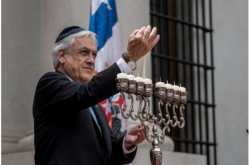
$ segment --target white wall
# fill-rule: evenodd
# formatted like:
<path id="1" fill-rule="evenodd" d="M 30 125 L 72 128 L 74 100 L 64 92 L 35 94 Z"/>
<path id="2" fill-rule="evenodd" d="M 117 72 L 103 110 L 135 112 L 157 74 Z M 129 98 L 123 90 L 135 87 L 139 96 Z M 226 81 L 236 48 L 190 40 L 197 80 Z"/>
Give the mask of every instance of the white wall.
<path id="1" fill-rule="evenodd" d="M 51 54 L 52 52 L 52 48 L 55 43 L 55 41 L 58 36 L 63 29 L 70 26 L 79 26 L 88 29 L 90 14 L 90 0 L 84 0 L 86 1 L 80 0 L 71 1 L 65 0 L 39 0 L 38 7 L 39 8 L 38 28 L 39 48 L 38 51 L 39 57 L 38 62 L 39 78 L 44 74 L 49 71 L 54 71 Z"/>
<path id="2" fill-rule="evenodd" d="M 34 91 L 38 79 L 37 72 L 37 12 L 37 2 L 32 0 L 17 1 L 15 0 L 6 0 L 2 2 L 2 73 L 2 137 L 2 152 L 14 152 L 16 148 L 16 144 L 21 137 L 23 137 L 28 130 L 33 125 L 32 112 L 32 106 Z"/>
<path id="3" fill-rule="evenodd" d="M 246 131 L 248 127 L 248 76 L 247 71 L 248 67 L 248 49 L 247 45 L 248 41 L 248 21 L 247 17 L 248 9 L 248 0 L 213 0 L 213 10 L 214 42 L 214 64 L 216 68 L 215 71 L 215 102 L 217 106 L 216 109 L 216 123 L 217 141 L 218 145 L 217 150 L 217 154 L 218 164 L 237 164 L 242 165 L 248 163 L 248 135 Z"/>

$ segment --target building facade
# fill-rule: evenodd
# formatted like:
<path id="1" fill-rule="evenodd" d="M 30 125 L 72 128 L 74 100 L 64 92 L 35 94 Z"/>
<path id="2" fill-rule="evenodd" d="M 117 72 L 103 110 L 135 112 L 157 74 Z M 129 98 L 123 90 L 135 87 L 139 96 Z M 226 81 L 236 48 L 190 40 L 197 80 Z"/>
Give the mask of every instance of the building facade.
<path id="1" fill-rule="evenodd" d="M 51 54 L 55 39 L 62 29 L 69 26 L 77 25 L 88 29 L 90 14 L 90 0 L 76 0 L 72 1 L 62 0 L 53 0 L 55 1 L 43 0 L 36 1 L 28 0 L 21 1 L 13 0 L 3 0 L 2 3 L 2 163 L 7 164 L 18 158 L 14 154 L 19 153 L 19 157 L 24 154 L 18 145 L 19 141 L 32 131 L 33 122 L 32 113 L 32 104 L 36 85 L 40 77 L 45 73 L 49 71 L 54 71 L 52 63 L 52 58 Z M 210 129 L 215 130 L 215 141 L 211 141 L 215 144 L 217 160 L 209 162 L 212 164 L 246 164 L 248 161 L 248 135 L 246 131 L 248 128 L 247 81 L 248 58 L 247 43 L 248 26 L 247 13 L 247 0 L 241 0 L 235 1 L 231 0 L 217 0 L 211 2 L 213 49 L 207 49 L 213 53 L 214 79 L 214 90 L 208 86 L 208 96 L 212 95 L 211 91 L 214 91 L 215 114 L 214 117 L 210 115 L 210 119 L 214 119 L 215 129 L 213 129 L 213 124 L 209 125 Z M 120 29 L 122 51 L 125 52 L 127 47 L 128 37 L 133 31 L 149 24 L 154 24 L 152 21 L 152 6 L 156 3 L 166 3 L 170 4 L 174 1 L 156 1 L 142 0 L 134 1 L 130 0 L 124 1 L 117 0 L 116 2 Z M 179 12 L 183 6 L 185 12 L 189 4 L 194 11 L 190 14 L 195 23 L 195 5 L 197 1 L 201 6 L 204 1 L 204 6 L 209 6 L 209 0 L 191 0 L 185 3 L 184 1 L 178 0 L 179 5 L 174 6 Z M 156 68 L 152 63 L 152 53 L 148 53 L 146 61 L 146 77 L 151 78 Z M 167 36 L 172 34 L 165 34 L 162 29 L 161 40 L 164 40 L 163 46 L 173 47 L 170 42 L 165 41 Z M 190 156 L 196 156 L 197 162 L 204 161 L 204 158 L 198 157 L 199 153 L 192 153 L 191 151 Z M 148 150 L 141 149 L 140 157 L 144 156 L 148 159 Z M 179 37 L 173 37 L 170 41 L 176 40 L 180 42 L 186 40 Z M 140 74 L 140 61 L 138 61 L 138 68 L 134 73 L 134 75 Z M 194 116 L 195 124 L 198 125 L 199 117 Z M 212 160 L 214 160 L 214 151 L 209 151 Z M 200 8 L 199 20 L 202 18 L 202 5 Z M 175 156 L 175 161 L 178 161 L 183 155 Z M 191 42 L 197 42 L 195 33 L 192 33 L 194 40 Z M 191 105 L 187 107 L 186 111 L 192 112 Z M 183 53 L 183 46 L 176 49 Z M 206 20 L 205 25 L 209 25 L 209 18 L 204 20 Z M 213 134 L 210 134 L 209 140 L 214 139 Z M 168 72 L 168 68 L 164 68 L 164 74 Z M 173 152 L 172 152 L 167 155 L 173 158 Z M 190 95 L 191 89 L 186 88 Z M 204 94 L 204 88 L 199 89 Z M 205 15 L 209 15 L 208 8 Z M 191 44 L 187 40 L 185 45 Z M 178 82 L 185 82 L 182 78 Z M 202 42 L 203 38 L 201 37 L 199 41 Z M 201 46 L 201 51 L 205 48 Z M 207 39 L 208 44 L 211 41 Z M 193 108 L 197 109 L 194 104 Z M 190 79 L 189 75 L 186 79 Z M 136 124 L 132 122 L 130 125 Z M 32 153 L 28 156 L 32 157 Z"/>

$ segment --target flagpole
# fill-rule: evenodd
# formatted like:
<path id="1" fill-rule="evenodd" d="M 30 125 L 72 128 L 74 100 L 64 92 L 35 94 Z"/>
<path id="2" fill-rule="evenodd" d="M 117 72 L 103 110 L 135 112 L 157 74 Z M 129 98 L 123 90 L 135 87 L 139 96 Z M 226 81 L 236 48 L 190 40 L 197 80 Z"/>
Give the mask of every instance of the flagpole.
<path id="1" fill-rule="evenodd" d="M 145 74 L 146 64 L 146 55 L 142 57 L 141 64 L 141 77 L 145 79 L 146 78 Z"/>

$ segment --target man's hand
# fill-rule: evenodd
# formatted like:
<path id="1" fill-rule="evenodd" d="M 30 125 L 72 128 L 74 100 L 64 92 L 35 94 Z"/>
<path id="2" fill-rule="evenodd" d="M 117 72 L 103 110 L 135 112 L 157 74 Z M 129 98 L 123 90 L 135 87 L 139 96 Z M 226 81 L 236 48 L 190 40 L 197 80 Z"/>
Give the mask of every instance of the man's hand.
<path id="1" fill-rule="evenodd" d="M 139 128 L 138 126 L 135 126 L 131 128 L 125 138 L 124 143 L 125 148 L 128 150 L 134 145 L 138 144 L 144 141 L 146 137 L 145 136 L 145 130 L 143 126 Z M 149 130 L 148 124 L 146 122 L 145 126 L 146 125 L 147 130 Z"/>
<path id="2" fill-rule="evenodd" d="M 137 61 L 142 57 L 144 56 L 156 45 L 160 38 L 160 36 L 158 33 L 156 36 L 157 29 L 155 26 L 151 32 L 151 27 L 149 24 L 147 27 L 143 27 L 139 30 L 135 30 L 130 36 L 129 38 L 128 45 L 126 53 L 130 59 L 131 59 L 136 62 Z"/>

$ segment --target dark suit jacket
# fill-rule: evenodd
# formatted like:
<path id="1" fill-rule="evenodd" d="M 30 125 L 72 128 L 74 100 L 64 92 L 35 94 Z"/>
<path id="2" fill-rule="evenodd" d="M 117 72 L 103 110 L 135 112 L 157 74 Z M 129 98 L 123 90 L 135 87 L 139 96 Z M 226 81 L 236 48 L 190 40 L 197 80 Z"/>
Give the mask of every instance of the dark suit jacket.
<path id="1" fill-rule="evenodd" d="M 124 136 L 117 138 L 110 129 L 104 112 L 100 105 L 96 105 L 103 100 L 117 93 L 115 82 L 116 76 L 120 71 L 120 70 L 115 62 L 112 66 L 96 75 L 90 82 L 84 84 L 70 81 L 65 75 L 60 72 L 49 72 L 42 76 L 38 83 L 34 98 L 33 109 L 35 140 L 35 161 L 36 165 L 92 165 L 110 164 L 114 165 L 130 163 L 135 158 L 136 151 L 130 154 L 125 157 L 123 153 L 122 146 Z M 101 128 L 102 134 L 100 132 L 94 121 L 88 108 L 88 107 L 92 107 Z"/>

